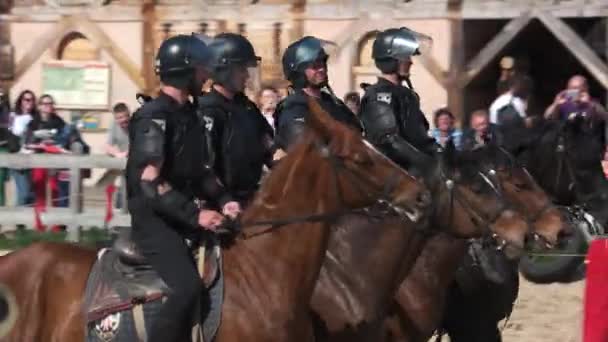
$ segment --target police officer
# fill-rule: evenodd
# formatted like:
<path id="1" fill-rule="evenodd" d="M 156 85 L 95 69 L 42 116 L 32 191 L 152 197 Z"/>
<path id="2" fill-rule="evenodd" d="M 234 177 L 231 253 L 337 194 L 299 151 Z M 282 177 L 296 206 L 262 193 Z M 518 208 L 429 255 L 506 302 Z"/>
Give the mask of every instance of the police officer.
<path id="1" fill-rule="evenodd" d="M 223 33 L 216 36 L 209 46 L 211 51 L 210 68 L 213 81 L 210 91 L 199 98 L 199 113 L 213 142 L 213 147 L 211 151 L 214 167 L 230 194 L 244 206 L 250 201 L 258 187 L 264 165 L 270 166 L 272 160 L 273 130 L 257 107 L 244 93 L 250 69 L 257 67 L 261 58 L 257 56 L 251 43 L 242 35 L 230 33 Z"/>
<path id="2" fill-rule="evenodd" d="M 130 146 L 126 171 L 129 210 L 132 216 L 132 239 L 150 264 L 169 287 L 168 296 L 149 334 L 149 341 L 183 341 L 188 332 L 185 324 L 188 320 L 189 312 L 201 289 L 200 279 L 183 238 L 198 235 L 204 230 L 212 230 L 222 223 L 223 217 L 219 212 L 211 210 L 200 210 L 193 200 L 196 196 L 213 203 L 227 215 L 235 217 L 240 209 L 238 203 L 231 201 L 213 173 L 205 167 L 204 136 L 194 106 L 189 100 L 190 95 L 198 95 L 207 75 L 203 67 L 208 57 L 208 47 L 195 36 L 179 35 L 163 41 L 156 59 L 156 71 L 161 81 L 160 95 L 142 106 L 133 116 L 129 129 Z"/>
<path id="3" fill-rule="evenodd" d="M 304 122 L 308 112 L 307 97 L 314 97 L 319 103 L 333 118 L 361 131 L 360 121 L 340 99 L 336 97 L 328 83 L 327 65 L 328 55 L 324 48 L 325 42 L 312 36 L 307 36 L 291 44 L 284 53 L 282 60 L 284 75 L 291 82 L 292 92 L 278 105 L 275 116 L 276 136 L 275 140 L 277 147 L 285 151 L 297 140 L 304 128 Z"/>
<path id="4" fill-rule="evenodd" d="M 414 91 L 409 77 L 412 64 L 412 56 L 420 54 L 423 44 L 430 42 L 430 38 L 405 28 L 389 29 L 378 33 L 372 48 L 372 57 L 381 73 L 376 83 L 367 87 L 362 99 L 360 116 L 366 131 L 366 135 L 369 140 L 392 159 L 408 170 L 423 165 L 416 165 L 423 163 L 427 166 L 433 161 L 428 159 L 428 154 L 433 154 L 437 149 L 437 144 L 428 134 L 429 124 L 420 108 L 419 95 Z"/>

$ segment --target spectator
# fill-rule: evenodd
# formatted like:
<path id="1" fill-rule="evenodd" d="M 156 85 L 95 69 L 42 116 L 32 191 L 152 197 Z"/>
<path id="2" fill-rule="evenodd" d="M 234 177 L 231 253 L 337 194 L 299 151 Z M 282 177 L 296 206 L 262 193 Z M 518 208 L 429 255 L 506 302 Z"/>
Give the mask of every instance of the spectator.
<path id="1" fill-rule="evenodd" d="M 34 116 L 37 116 L 36 97 L 34 93 L 28 89 L 19 94 L 14 107 L 14 111 L 9 115 L 9 128 L 13 134 L 19 138 L 22 145 L 25 141 L 27 127 Z M 15 181 L 17 200 L 16 202 L 17 206 L 24 206 L 31 202 L 31 182 L 29 169 L 11 169 L 9 173 L 11 178 Z M 28 152 L 22 148 L 21 153 Z"/>
<path id="2" fill-rule="evenodd" d="M 590 96 L 587 79 L 583 76 L 579 75 L 575 75 L 569 79 L 566 89 L 557 94 L 553 102 L 546 110 L 544 115 L 546 119 L 555 120 L 573 120 L 577 118 L 584 119 L 583 129 L 587 132 L 595 137 L 606 146 L 608 146 L 608 113 L 604 107 L 595 99 Z"/>
<path id="3" fill-rule="evenodd" d="M 28 124 L 26 136 L 26 148 L 37 153 L 69 153 L 59 144 L 58 140 L 66 125 L 63 119 L 56 114 L 53 99 L 50 95 L 42 95 L 39 100 L 39 114 Z M 53 204 L 57 205 L 61 199 L 59 196 L 60 184 L 60 178 L 65 180 L 65 176 L 60 174 L 62 170 L 50 170 L 42 168 L 34 168 L 32 171 L 32 185 L 35 197 L 34 204 L 37 209 L 43 210 L 46 206 L 46 187 L 48 182 L 51 189 L 51 196 Z M 38 226 L 37 230 L 44 230 L 44 226 Z M 53 230 L 57 230 L 56 226 Z"/>
<path id="4" fill-rule="evenodd" d="M 113 108 L 114 121 L 109 131 L 105 148 L 106 153 L 111 156 L 120 158 L 124 158 L 128 156 L 129 144 L 128 127 L 131 113 L 128 107 L 125 103 L 119 102 Z M 121 184 L 122 180 L 120 176 L 123 173 L 118 170 L 112 170 L 109 175 L 110 179 L 114 181 L 114 185 L 118 190 L 115 196 L 115 206 L 120 209 L 123 205 L 122 201 L 123 197 Z"/>
<path id="5" fill-rule="evenodd" d="M 526 114 L 527 104 L 527 99 L 531 91 L 531 81 L 528 77 L 515 74 L 509 81 L 509 90 L 503 94 L 497 97 L 490 107 L 489 116 L 490 123 L 499 125 L 506 124 L 511 124 L 526 123 L 530 122 Z"/>
<path id="6" fill-rule="evenodd" d="M 269 124 L 274 130 L 274 114 L 278 103 L 280 98 L 279 93 L 276 88 L 267 85 L 261 88 L 258 98 L 258 104 L 261 112 Z"/>
<path id="7" fill-rule="evenodd" d="M 491 142 L 498 144 L 498 145 L 502 144 L 502 140 L 496 125 L 490 123 L 489 120 L 488 110 L 482 109 L 472 112 L 469 122 L 470 128 L 464 132 L 462 140 L 462 150 L 472 150 Z"/>
<path id="8" fill-rule="evenodd" d="M 349 109 L 355 114 L 358 115 L 360 107 L 360 103 L 361 101 L 360 96 L 358 92 L 350 92 L 346 94 L 344 98 L 344 102 Z"/>
<path id="9" fill-rule="evenodd" d="M 114 120 L 109 131 L 105 147 L 105 150 L 107 154 L 114 157 L 125 158 L 128 154 L 129 144 L 128 127 L 131 113 L 128 107 L 125 103 L 119 102 L 113 108 L 113 112 Z"/>
<path id="10" fill-rule="evenodd" d="M 572 119 L 577 116 L 588 117 L 593 120 L 604 121 L 608 118 L 608 114 L 601 104 L 596 100 L 590 97 L 587 80 L 584 76 L 578 75 L 574 75 L 568 82 L 566 89 L 557 94 L 552 104 L 545 110 L 545 119 L 554 119 L 561 120 Z"/>
<path id="11" fill-rule="evenodd" d="M 497 84 L 497 92 L 499 96 L 505 93 L 509 90 L 509 85 L 510 79 L 514 76 L 515 72 L 515 61 L 513 57 L 509 56 L 504 56 L 500 61 L 499 66 L 500 64 L 500 77 Z"/>
<path id="12" fill-rule="evenodd" d="M 10 109 L 9 100 L 7 94 L 0 87 L 0 127 L 8 128 L 9 126 Z"/>
<path id="13" fill-rule="evenodd" d="M 436 141 L 436 142 L 442 146 L 445 146 L 448 141 L 452 141 L 456 149 L 460 150 L 462 146 L 461 147 L 462 136 L 462 132 L 454 127 L 455 118 L 448 108 L 441 108 L 434 112 L 433 116 L 435 128 L 431 130 L 430 134 Z"/>
<path id="14" fill-rule="evenodd" d="M 9 152 L 11 145 L 15 143 L 15 138 L 18 147 L 18 138 L 11 133 L 8 129 L 8 120 L 10 112 L 10 108 L 6 97 L 1 88 L 0 90 L 0 153 L 4 153 Z M 5 184 L 8 179 L 8 170 L 5 168 L 0 168 L 0 206 L 6 206 L 6 199 Z"/>

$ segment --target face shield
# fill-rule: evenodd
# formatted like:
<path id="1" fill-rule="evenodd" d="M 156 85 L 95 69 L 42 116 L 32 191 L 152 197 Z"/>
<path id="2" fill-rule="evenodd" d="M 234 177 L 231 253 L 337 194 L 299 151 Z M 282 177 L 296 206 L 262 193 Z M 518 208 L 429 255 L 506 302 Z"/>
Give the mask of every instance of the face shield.
<path id="1" fill-rule="evenodd" d="M 306 67 L 309 64 L 323 62 L 321 63 L 326 63 L 328 57 L 337 51 L 337 44 L 333 42 L 312 37 L 308 37 L 310 38 L 302 42 L 295 52 L 295 64 Z"/>
<path id="2" fill-rule="evenodd" d="M 427 35 L 414 31 L 403 26 L 393 40 L 392 45 L 393 50 L 392 54 L 398 59 L 404 60 L 413 56 L 430 53 L 432 47 L 433 41 L 431 37 Z"/>
<path id="3" fill-rule="evenodd" d="M 252 93 L 253 94 L 255 94 L 260 90 L 261 86 L 261 69 L 258 65 L 254 66 L 250 65 L 247 69 L 248 78 L 246 82 L 246 89 Z"/>

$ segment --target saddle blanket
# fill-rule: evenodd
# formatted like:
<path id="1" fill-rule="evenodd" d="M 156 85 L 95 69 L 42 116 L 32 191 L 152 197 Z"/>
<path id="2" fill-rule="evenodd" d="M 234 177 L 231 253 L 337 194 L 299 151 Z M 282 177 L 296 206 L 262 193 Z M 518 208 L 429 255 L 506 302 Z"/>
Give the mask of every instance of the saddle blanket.
<path id="1" fill-rule="evenodd" d="M 114 248 L 101 250 L 88 278 L 83 306 L 87 327 L 87 341 L 112 341 L 135 340 L 145 341 L 146 332 L 162 306 L 163 300 L 168 290 L 164 282 L 149 265 L 125 262 L 119 250 Z M 223 300 L 223 281 L 222 262 L 219 243 L 210 240 L 205 248 L 204 273 L 201 280 L 206 288 L 201 294 L 199 310 L 194 316 L 199 318 L 194 322 L 196 333 L 193 332 L 193 341 L 212 341 L 219 327 L 221 316 L 221 308 Z M 197 252 L 194 257 L 199 260 Z"/>

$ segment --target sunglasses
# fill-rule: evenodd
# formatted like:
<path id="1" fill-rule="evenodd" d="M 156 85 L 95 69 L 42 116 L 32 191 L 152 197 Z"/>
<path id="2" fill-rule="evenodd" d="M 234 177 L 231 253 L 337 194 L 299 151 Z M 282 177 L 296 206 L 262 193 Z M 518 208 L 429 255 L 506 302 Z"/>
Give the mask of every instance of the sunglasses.
<path id="1" fill-rule="evenodd" d="M 27 102 L 31 102 L 35 99 L 31 98 L 23 98 L 22 101 Z"/>
<path id="2" fill-rule="evenodd" d="M 41 102 L 40 105 L 54 105 L 54 102 Z"/>

